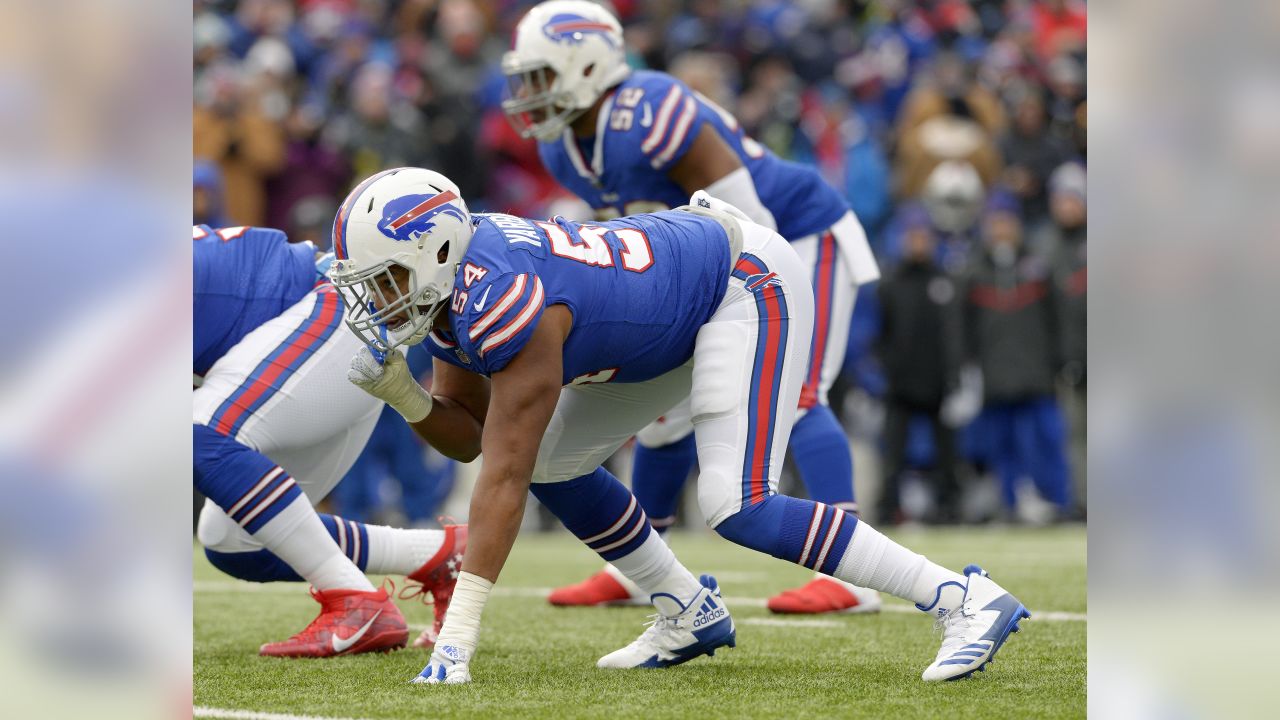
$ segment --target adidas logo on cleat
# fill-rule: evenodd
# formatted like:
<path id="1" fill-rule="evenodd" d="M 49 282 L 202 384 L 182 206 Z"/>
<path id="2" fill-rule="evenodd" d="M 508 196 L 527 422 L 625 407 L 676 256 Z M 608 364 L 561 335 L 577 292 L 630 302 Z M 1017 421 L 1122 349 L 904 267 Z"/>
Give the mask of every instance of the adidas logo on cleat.
<path id="1" fill-rule="evenodd" d="M 725 609 L 721 607 L 714 610 L 709 613 L 700 613 L 693 623 L 694 628 L 699 628 L 712 623 L 723 618 L 726 614 Z"/>
<path id="2" fill-rule="evenodd" d="M 717 603 L 713 597 L 708 597 L 703 603 L 693 623 L 693 627 L 696 629 L 712 623 L 723 618 L 726 614 L 725 608 Z"/>

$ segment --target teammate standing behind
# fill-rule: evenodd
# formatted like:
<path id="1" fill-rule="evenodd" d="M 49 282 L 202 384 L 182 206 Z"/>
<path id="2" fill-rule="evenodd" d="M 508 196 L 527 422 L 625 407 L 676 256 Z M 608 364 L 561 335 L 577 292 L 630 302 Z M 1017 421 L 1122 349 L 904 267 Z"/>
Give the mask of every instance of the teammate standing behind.
<path id="1" fill-rule="evenodd" d="M 621 25 L 606 9 L 585 0 L 551 0 L 533 7 L 516 28 L 514 47 L 503 59 L 503 70 L 512 85 L 512 96 L 502 108 L 521 136 L 538 138 L 541 160 L 558 181 L 589 204 L 600 220 L 682 206 L 698 189 L 725 201 L 788 240 L 811 272 L 815 301 L 813 345 L 789 448 L 812 500 L 856 513 L 852 459 L 844 430 L 827 404 L 827 393 L 841 368 L 858 285 L 878 279 L 879 271 L 860 224 L 845 201 L 811 168 L 784 161 L 744 134 L 735 117 L 666 73 L 632 70 L 626 65 Z M 680 491 L 697 459 L 687 399 L 638 434 L 632 489 L 660 533 L 673 522 Z M 770 599 L 770 610 L 798 613 L 878 611 L 878 594 L 820 574 L 809 584 Z M 554 591 L 551 602 L 564 605 L 593 605 L 644 600 L 643 594 L 611 566 L 582 584 Z"/>

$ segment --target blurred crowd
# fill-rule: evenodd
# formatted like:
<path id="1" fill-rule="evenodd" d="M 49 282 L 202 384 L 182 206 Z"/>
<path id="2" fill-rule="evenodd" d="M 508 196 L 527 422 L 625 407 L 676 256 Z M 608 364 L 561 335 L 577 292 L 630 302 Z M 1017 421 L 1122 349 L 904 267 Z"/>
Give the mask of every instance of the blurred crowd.
<path id="1" fill-rule="evenodd" d="M 860 293 L 842 385 L 847 402 L 837 407 L 851 433 L 878 454 L 876 478 L 858 477 L 865 510 L 884 522 L 913 519 L 942 522 L 1025 518 L 1029 503 L 1041 519 L 1078 520 L 1085 501 L 1086 284 L 1086 4 L 1079 0 L 614 0 L 634 66 L 667 70 L 735 114 L 749 134 L 781 156 L 814 165 L 848 200 L 867 231 L 884 277 Z M 538 217 L 585 215 L 586 209 L 542 171 L 534 145 L 513 133 L 498 107 L 506 87 L 498 61 L 528 0 L 196 0 L 194 19 L 194 209 L 197 223 L 269 225 L 324 248 L 336 207 L 354 180 L 389 166 L 436 168 L 458 183 L 471 208 Z"/>

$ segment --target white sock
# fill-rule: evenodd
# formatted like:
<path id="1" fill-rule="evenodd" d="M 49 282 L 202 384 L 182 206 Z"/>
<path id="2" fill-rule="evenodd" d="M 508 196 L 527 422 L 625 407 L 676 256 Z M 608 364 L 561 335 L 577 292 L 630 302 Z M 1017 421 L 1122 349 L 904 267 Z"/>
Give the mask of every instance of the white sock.
<path id="1" fill-rule="evenodd" d="M 255 533 L 254 537 L 318 590 L 345 589 L 371 591 L 375 588 L 353 562 L 341 551 L 304 495 L 297 498 Z"/>
<path id="2" fill-rule="evenodd" d="M 613 566 L 649 596 L 659 593 L 669 594 L 685 603 L 703 589 L 698 581 L 676 558 L 671 550 L 657 533 L 651 533 L 637 550 L 613 561 Z"/>
<path id="3" fill-rule="evenodd" d="M 445 540 L 445 530 L 421 529 L 405 529 L 366 524 L 368 547 L 366 571 L 375 574 L 398 574 L 407 575 L 417 570 L 440 550 Z"/>
<path id="4" fill-rule="evenodd" d="M 963 576 L 940 566 L 894 542 L 863 521 L 859 520 L 847 551 L 836 570 L 836 577 L 852 584 L 870 588 L 912 601 L 931 611 L 937 599 L 938 589 L 943 583 L 954 581 L 959 583 L 961 598 L 966 581 Z M 953 606 L 949 591 L 952 586 L 948 586 L 945 592 L 948 606 Z"/>

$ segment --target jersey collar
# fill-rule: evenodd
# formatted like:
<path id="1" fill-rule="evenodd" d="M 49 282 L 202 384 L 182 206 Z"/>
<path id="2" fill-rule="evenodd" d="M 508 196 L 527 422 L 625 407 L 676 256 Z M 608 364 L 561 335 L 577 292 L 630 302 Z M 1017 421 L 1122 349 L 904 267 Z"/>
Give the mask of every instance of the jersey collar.
<path id="1" fill-rule="evenodd" d="M 606 96 L 598 114 L 597 123 L 597 130 L 595 136 L 591 163 L 588 165 L 579 148 L 571 128 L 566 128 L 562 136 L 562 143 L 569 158 L 577 173 L 597 188 L 602 186 L 600 177 L 603 173 L 604 162 L 603 155 L 605 133 L 616 90 L 612 90 Z"/>

